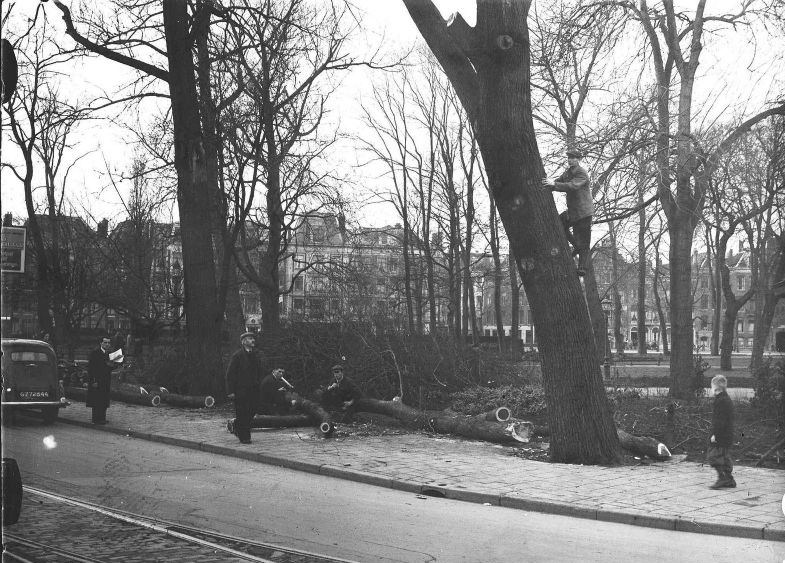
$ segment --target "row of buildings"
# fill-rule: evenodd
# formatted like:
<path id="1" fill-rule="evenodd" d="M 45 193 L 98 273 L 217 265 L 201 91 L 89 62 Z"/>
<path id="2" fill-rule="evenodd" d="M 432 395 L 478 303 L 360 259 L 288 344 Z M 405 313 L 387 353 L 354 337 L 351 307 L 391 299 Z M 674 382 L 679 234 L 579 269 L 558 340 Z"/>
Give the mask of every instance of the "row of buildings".
<path id="1" fill-rule="evenodd" d="M 407 311 L 404 287 L 403 230 L 400 224 L 379 228 L 347 228 L 343 217 L 324 214 L 307 218 L 296 228 L 279 268 L 279 312 L 282 322 L 333 323 L 350 320 L 375 321 L 389 328 L 406 328 Z M 153 326 L 169 331 L 184 327 L 182 258 L 178 224 L 123 222 L 110 232 L 105 221 L 94 231 L 77 217 L 61 217 L 62 226 L 69 234 L 61 237 L 68 263 L 75 264 L 86 248 L 97 248 L 86 240 L 108 241 L 98 245 L 104 254 L 86 259 L 108 263 L 107 255 L 119 258 L 100 274 L 100 280 L 81 280 L 75 272 L 72 285 L 87 284 L 82 296 L 78 287 L 71 287 L 72 326 L 111 332 L 149 332 Z M 622 342 L 612 342 L 613 348 L 635 348 L 642 337 L 649 348 L 659 349 L 662 343 L 661 324 L 651 287 L 647 289 L 645 334 L 638 335 L 637 303 L 638 265 L 616 254 L 616 286 L 621 302 Z M 34 264 L 29 263 L 25 274 L 3 274 L 3 333 L 29 337 L 38 335 Z M 486 255 L 474 255 L 470 266 L 477 325 L 485 337 L 497 337 L 492 259 Z M 712 301 L 708 297 L 708 273 L 705 255 L 694 253 L 693 270 L 695 277 L 695 341 L 697 347 L 709 349 L 711 342 Z M 447 326 L 454 303 L 450 302 L 449 280 L 443 263 L 439 264 L 435 285 L 437 330 Z M 609 297 L 613 282 L 611 248 L 600 244 L 593 254 L 593 263 L 601 298 Z M 258 289 L 251 283 L 242 282 L 239 293 L 247 329 L 258 330 L 262 323 Z M 417 307 L 427 326 L 425 291 L 425 257 L 415 252 L 410 256 L 409 271 Z M 742 292 L 751 281 L 749 251 L 743 249 L 727 258 L 733 286 Z M 734 340 L 737 351 L 751 348 L 755 314 L 753 300 L 740 311 Z M 525 292 L 520 292 L 519 333 L 525 345 L 536 345 L 536 332 Z M 505 258 L 501 296 L 505 336 L 510 336 L 511 293 Z M 778 338 L 785 339 L 785 311 L 780 307 L 767 349 L 776 349 Z M 667 271 L 661 278 L 661 296 L 664 303 Z"/>

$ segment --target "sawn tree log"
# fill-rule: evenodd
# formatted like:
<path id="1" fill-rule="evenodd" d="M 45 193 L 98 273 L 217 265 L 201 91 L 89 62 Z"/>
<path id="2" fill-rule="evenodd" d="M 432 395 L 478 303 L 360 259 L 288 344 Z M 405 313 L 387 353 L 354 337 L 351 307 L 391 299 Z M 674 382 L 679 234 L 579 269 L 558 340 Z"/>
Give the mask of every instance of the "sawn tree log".
<path id="1" fill-rule="evenodd" d="M 641 437 L 632 435 L 618 428 L 617 433 L 621 446 L 625 449 L 640 456 L 644 456 L 661 461 L 671 458 L 671 453 L 666 445 L 650 437 Z"/>
<path id="2" fill-rule="evenodd" d="M 470 438 L 498 443 L 528 442 L 533 427 L 531 423 L 522 421 L 508 422 L 498 422 L 485 420 L 486 414 L 471 416 L 448 414 L 440 411 L 432 412 L 421 411 L 404 404 L 400 401 L 385 401 L 367 398 L 361 398 L 356 401 L 355 406 L 358 411 L 382 414 L 396 418 L 409 426 L 433 431 L 439 433 L 448 433 Z"/>
<path id="3" fill-rule="evenodd" d="M 286 391 L 285 396 L 286 400 L 291 404 L 293 408 L 297 409 L 310 416 L 319 422 L 319 429 L 324 437 L 329 437 L 335 431 L 335 426 L 330 414 L 317 403 L 302 397 L 294 391 Z"/>
<path id="4" fill-rule="evenodd" d="M 147 406 L 152 406 L 156 407 L 160 405 L 161 401 L 160 395 L 156 394 L 133 392 L 126 389 L 116 389 L 110 391 L 110 399 L 116 401 Z M 87 395 L 87 389 L 83 388 L 69 387 L 64 387 L 64 393 L 67 398 L 82 401 L 86 401 Z"/>
<path id="5" fill-rule="evenodd" d="M 251 428 L 277 428 L 300 427 L 311 426 L 318 421 L 314 420 L 310 415 L 304 414 L 292 414 L 290 415 L 255 415 L 251 423 Z M 234 435 L 235 418 L 227 420 L 227 430 Z"/>

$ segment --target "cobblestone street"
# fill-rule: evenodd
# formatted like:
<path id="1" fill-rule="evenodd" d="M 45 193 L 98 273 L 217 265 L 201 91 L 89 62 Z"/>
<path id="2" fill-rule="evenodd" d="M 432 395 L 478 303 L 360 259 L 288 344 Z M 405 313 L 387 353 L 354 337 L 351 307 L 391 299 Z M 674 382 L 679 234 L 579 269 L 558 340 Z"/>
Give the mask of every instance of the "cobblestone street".
<path id="1" fill-rule="evenodd" d="M 6 556 L 6 552 L 37 563 L 61 563 L 71 560 L 83 561 L 135 563 L 218 563 L 242 561 L 271 561 L 277 563 L 324 563 L 332 559 L 283 551 L 258 544 L 245 544 L 198 533 L 199 539 L 220 544 L 224 547 L 248 553 L 250 557 L 242 557 L 208 546 L 192 542 L 146 526 L 125 521 L 93 509 L 79 506 L 30 492 L 25 491 L 22 511 L 18 523 L 3 528 L 4 553 L 3 562 L 20 560 Z"/>

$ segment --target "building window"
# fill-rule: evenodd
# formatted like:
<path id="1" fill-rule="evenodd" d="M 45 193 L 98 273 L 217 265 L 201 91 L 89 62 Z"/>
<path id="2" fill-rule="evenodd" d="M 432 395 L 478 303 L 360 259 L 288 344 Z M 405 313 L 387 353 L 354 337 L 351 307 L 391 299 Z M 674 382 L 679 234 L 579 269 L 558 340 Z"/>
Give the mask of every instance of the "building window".
<path id="1" fill-rule="evenodd" d="M 297 314 L 302 315 L 304 312 L 304 299 L 300 298 L 295 298 L 293 301 L 293 305 L 294 313 Z"/>
<path id="2" fill-rule="evenodd" d="M 294 281 L 294 289 L 298 291 L 302 291 L 304 287 L 304 283 L 303 276 L 298 276 Z"/>
<path id="3" fill-rule="evenodd" d="M 748 332 L 753 332 L 755 327 L 754 320 L 750 320 L 749 322 L 748 320 Z"/>
<path id="4" fill-rule="evenodd" d="M 706 289 L 704 288 L 708 288 L 708 277 L 706 276 L 702 276 L 701 279 L 701 288 Z"/>
<path id="5" fill-rule="evenodd" d="M 738 321 L 737 324 L 737 332 L 743 332 L 743 321 Z"/>
<path id="6" fill-rule="evenodd" d="M 309 317 L 315 319 L 323 319 L 325 314 L 324 303 L 324 299 L 308 299 L 308 307 Z"/>
<path id="7" fill-rule="evenodd" d="M 738 284 L 738 289 L 740 290 L 744 290 L 745 288 L 745 278 L 744 276 L 740 276 L 737 278 Z"/>

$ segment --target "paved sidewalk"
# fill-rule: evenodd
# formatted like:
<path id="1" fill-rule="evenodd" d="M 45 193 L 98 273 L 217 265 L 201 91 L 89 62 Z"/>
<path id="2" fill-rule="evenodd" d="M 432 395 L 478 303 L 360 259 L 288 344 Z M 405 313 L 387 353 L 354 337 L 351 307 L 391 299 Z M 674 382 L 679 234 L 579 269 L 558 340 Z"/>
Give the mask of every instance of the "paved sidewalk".
<path id="1" fill-rule="evenodd" d="M 141 438 L 396 489 L 527 510 L 673 530 L 785 541 L 785 520 L 782 497 L 785 492 L 785 471 L 745 467 L 735 468 L 736 489 L 710 490 L 716 474 L 709 466 L 683 461 L 612 467 L 554 464 L 527 460 L 512 456 L 513 447 L 435 435 L 409 434 L 382 436 L 354 436 L 323 439 L 310 428 L 254 430 L 252 444 L 244 445 L 226 430 L 226 416 L 212 409 L 186 410 L 167 406 L 147 407 L 112 402 L 106 427 L 90 425 L 90 411 L 81 402 L 75 402 L 60 411 L 60 421 Z"/>

